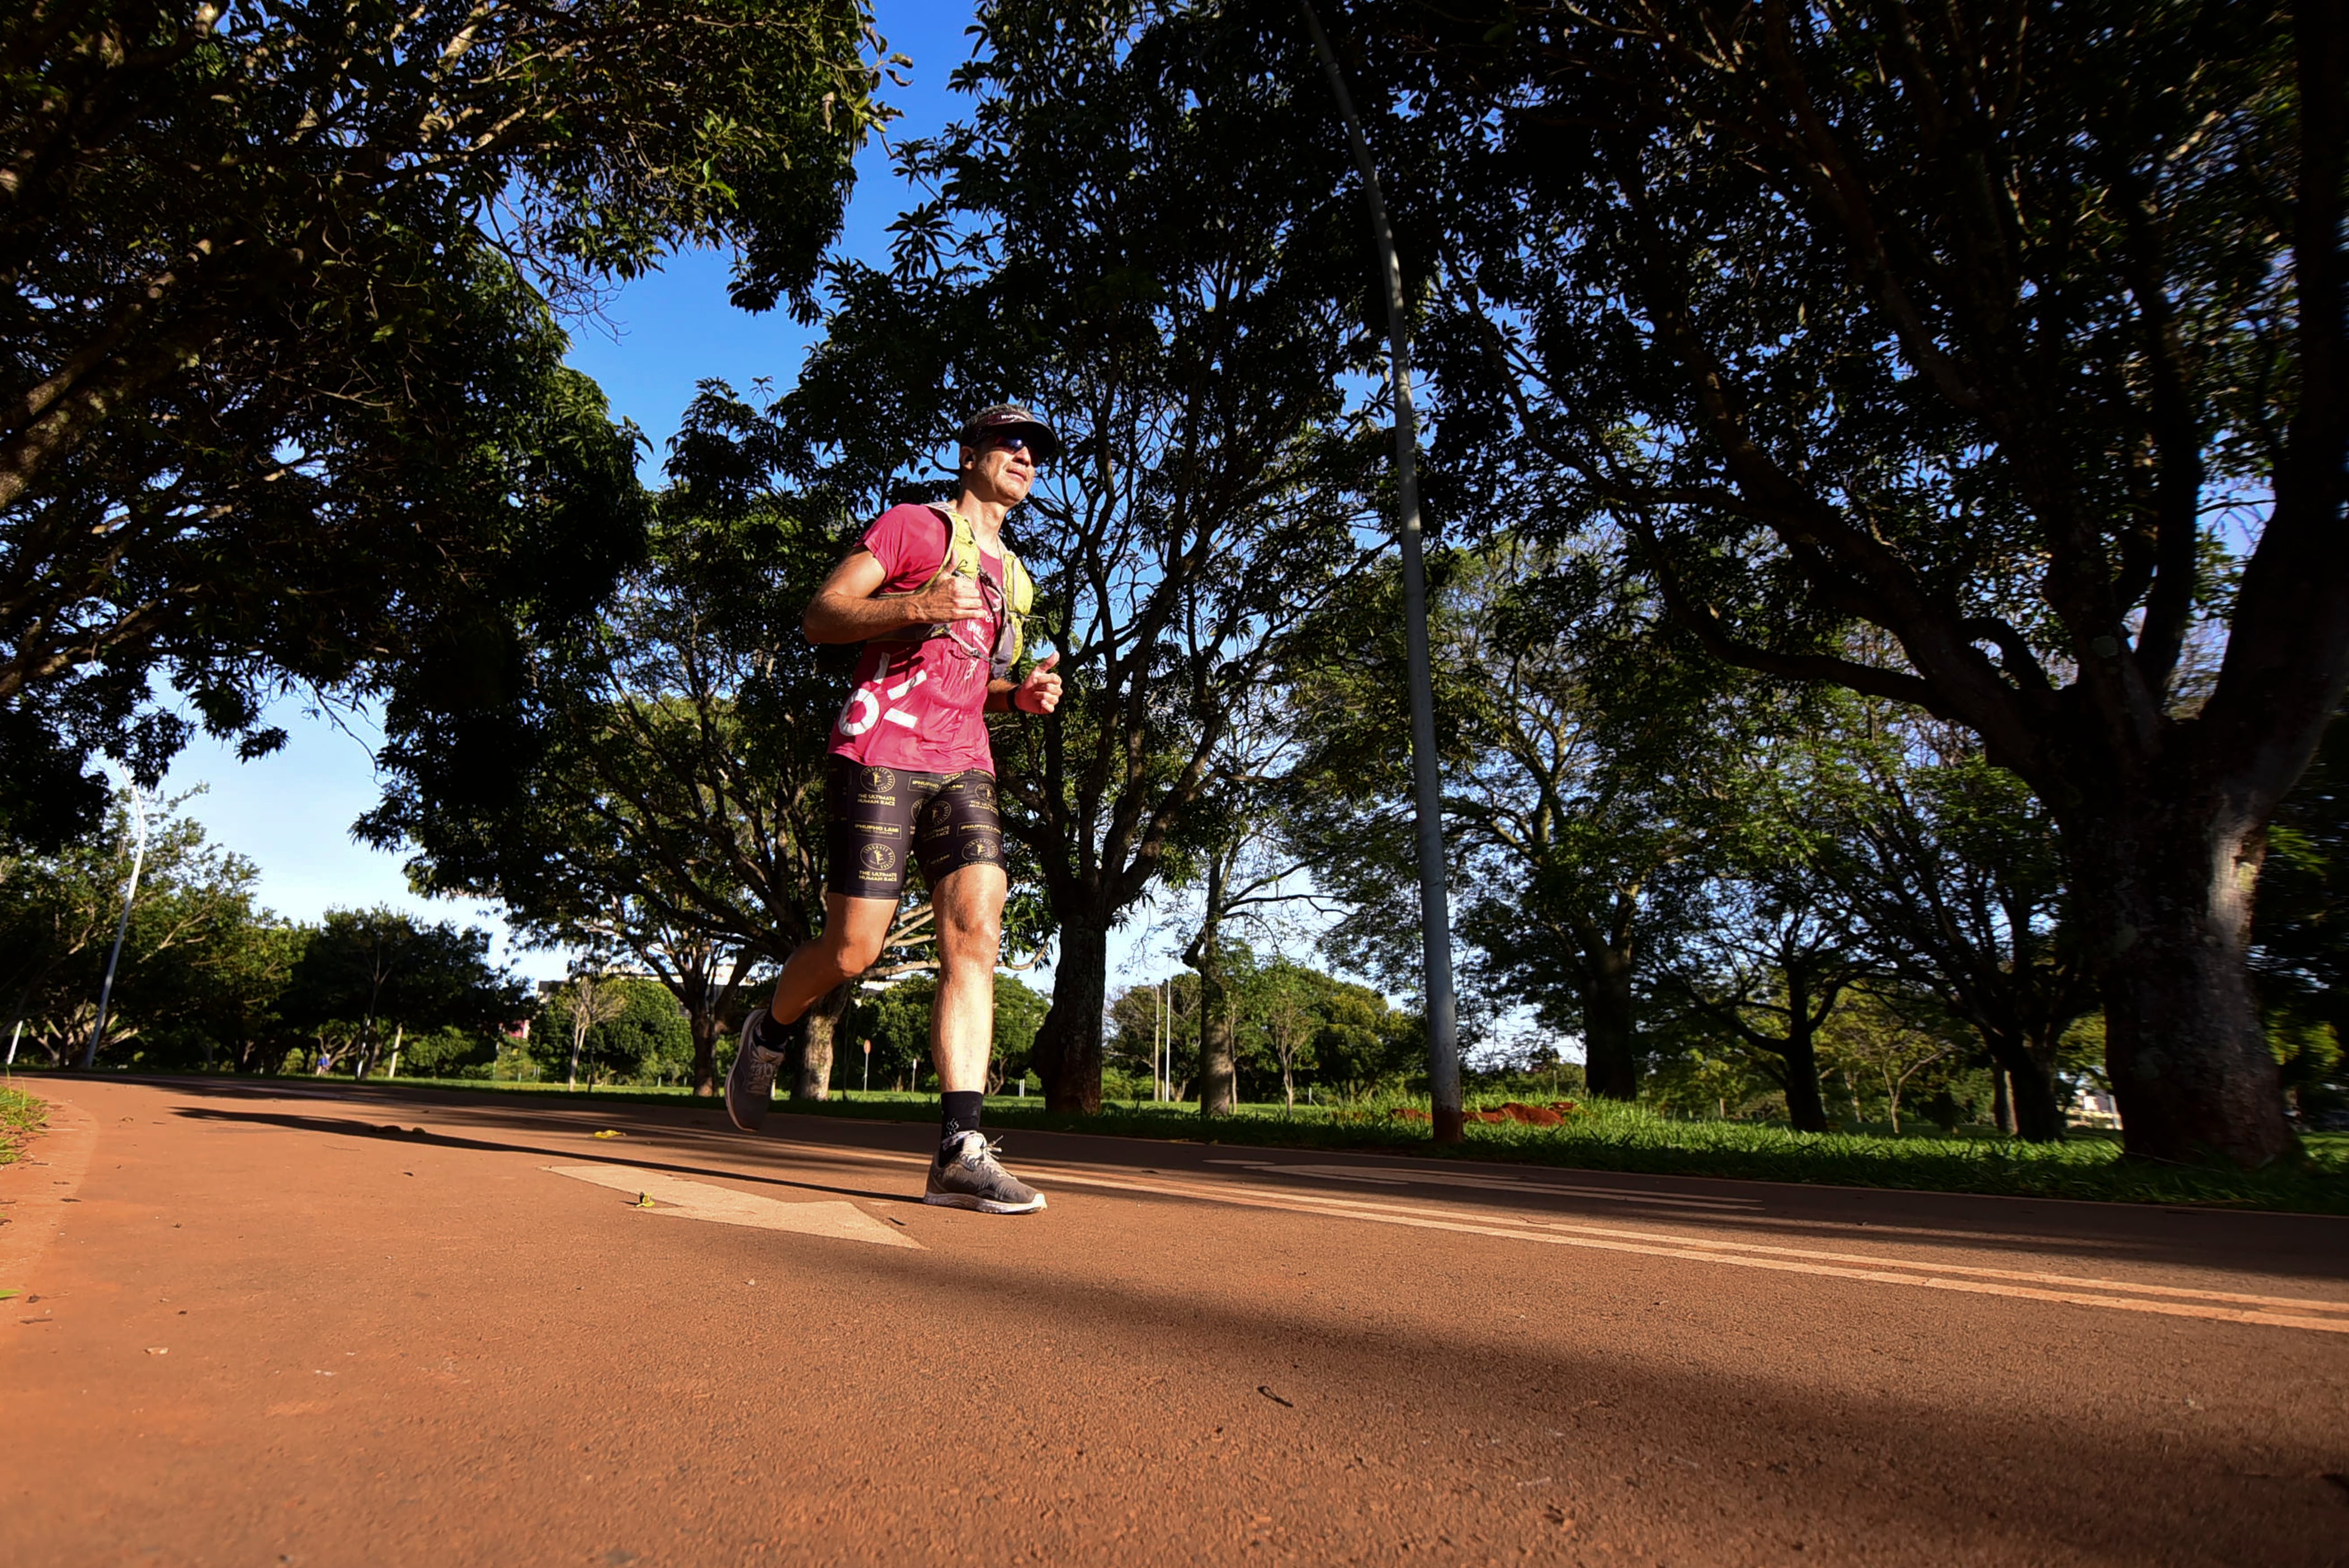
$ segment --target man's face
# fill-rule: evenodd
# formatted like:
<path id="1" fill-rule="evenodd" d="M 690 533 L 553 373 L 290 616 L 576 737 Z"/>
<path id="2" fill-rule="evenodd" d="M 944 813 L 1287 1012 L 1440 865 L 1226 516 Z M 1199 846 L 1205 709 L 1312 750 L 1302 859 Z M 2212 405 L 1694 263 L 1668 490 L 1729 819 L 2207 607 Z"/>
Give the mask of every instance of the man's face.
<path id="1" fill-rule="evenodd" d="M 1037 478 L 1034 451 L 1024 438 L 1015 431 L 989 435 L 980 446 L 964 449 L 964 471 L 967 487 L 977 496 L 1009 506 L 1025 500 Z"/>

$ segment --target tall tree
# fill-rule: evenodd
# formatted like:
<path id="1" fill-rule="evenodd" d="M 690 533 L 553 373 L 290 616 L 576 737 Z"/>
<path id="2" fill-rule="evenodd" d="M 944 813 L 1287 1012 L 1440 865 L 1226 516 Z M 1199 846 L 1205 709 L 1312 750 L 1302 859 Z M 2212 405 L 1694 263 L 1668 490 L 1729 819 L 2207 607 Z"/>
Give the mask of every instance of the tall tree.
<path id="1" fill-rule="evenodd" d="M 147 844 L 123 941 L 105 1045 L 109 1059 L 168 1059 L 174 1065 L 208 1057 L 210 1037 L 194 1026 L 208 1011 L 260 1021 L 284 981 L 284 935 L 252 897 L 258 869 L 249 861 L 208 841 L 202 825 L 179 811 L 185 796 L 150 803 Z M 87 1039 L 120 917 L 133 856 L 129 797 L 118 795 L 101 835 L 45 854 L 20 844 L 0 852 L 0 1005 L 58 1060 Z M 156 1057 L 158 1029 L 182 1037 Z"/>
<path id="2" fill-rule="evenodd" d="M 1648 1055 L 1639 1021 L 1656 944 L 1682 920 L 1694 892 L 1701 850 L 1757 791 L 1744 760 L 1755 732 L 1785 722 L 1772 690 L 1725 692 L 1716 671 L 1700 666 L 1601 550 L 1562 547 L 1521 531 L 1503 531 L 1436 557 L 1431 635 L 1444 760 L 1444 800 L 1470 999 L 1484 1016 L 1531 1005 L 1547 1026 L 1581 1037 L 1589 1093 L 1635 1099 Z M 1405 775 L 1401 639 L 1392 573 L 1341 601 L 1310 675 L 1300 681 L 1299 724 L 1327 774 L 1295 815 L 1295 833 L 1325 851 L 1319 874 L 1362 914 L 1339 933 L 1336 947 L 1356 966 L 1402 986 L 1415 962 L 1409 812 L 1397 790 Z"/>
<path id="3" fill-rule="evenodd" d="M 1810 1133 L 1829 1130 L 1819 1082 L 1820 1036 L 1853 987 L 1871 972 L 1871 964 L 1840 924 L 1803 886 L 1799 872 L 1755 867 L 1750 874 L 1716 876 L 1706 883 L 1706 917 L 1680 934 L 1667 961 L 1671 982 L 1703 1022 L 1732 1047 L 1746 1052 L 1782 1089 L 1793 1128 Z"/>
<path id="4" fill-rule="evenodd" d="M 489 963 L 489 934 L 477 927 L 460 930 L 452 922 L 422 923 L 401 912 L 379 906 L 369 910 L 329 910 L 291 970 L 282 1007 L 289 1019 L 305 1027 L 346 1026 L 353 1036 L 353 1076 L 363 1079 L 386 1057 L 399 1032 L 454 1027 L 486 1032 L 528 1016 L 527 985 Z"/>
<path id="5" fill-rule="evenodd" d="M 732 243 L 738 304 L 805 305 L 820 253 L 838 226 L 857 146 L 875 120 L 879 44 L 862 0 L 594 0 L 553 6 L 492 1 L 34 0 L 0 21 L 0 811 L 49 837 L 87 825 L 104 798 L 82 760 L 102 748 L 152 772 L 190 727 L 149 695 L 150 672 L 165 673 L 207 727 L 268 749 L 258 710 L 279 682 L 363 688 L 398 680 L 412 701 L 464 708 L 499 695 L 502 630 L 515 615 L 556 617 L 591 601 L 636 547 L 630 446 L 585 378 L 566 371 L 546 295 L 584 305 L 602 281 L 637 275 L 678 243 Z"/>
<path id="6" fill-rule="evenodd" d="M 1828 717 L 1795 752 L 1779 782 L 1785 810 L 1816 827 L 1806 859 L 1823 893 L 1885 972 L 1933 995 L 1949 1013 L 1971 1026 L 2011 1088 L 2015 1130 L 2029 1141 L 2060 1140 L 2066 1128 L 2056 1071 L 2063 1039 L 2074 1022 L 2095 1007 L 2094 981 L 2067 905 L 2062 856 L 2047 817 L 2015 776 L 1992 767 L 1964 732 L 1879 702 L 1854 699 Z"/>
<path id="7" fill-rule="evenodd" d="M 1207 788 L 1233 706 L 1273 674 L 1286 636 L 1366 551 L 1380 433 L 1349 419 L 1345 378 L 1372 354 L 1358 305 L 1371 278 L 1343 152 L 1300 35 L 1290 56 L 1268 61 L 1247 22 L 1213 5 L 1000 0 L 980 10 L 981 53 L 956 79 L 976 99 L 971 116 L 937 142 L 905 148 L 905 171 L 936 194 L 899 219 L 893 269 L 840 268 L 827 336 L 776 415 L 793 474 L 853 512 L 936 483 L 926 459 L 966 409 L 1015 393 L 1056 421 L 1067 453 L 1008 526 L 1040 582 L 1039 624 L 1061 651 L 1065 696 L 1052 717 L 998 730 L 1007 830 L 1032 856 L 1058 930 L 1054 1003 L 1035 1047 L 1049 1104 L 1076 1111 L 1098 1107 L 1108 932 L 1159 875 L 1172 841 Z"/>
<path id="8" fill-rule="evenodd" d="M 2263 1166 L 2294 1147 L 2246 975 L 2245 953 L 2266 828 L 2349 684 L 2349 401 L 2344 401 L 2344 16 L 2336 5 L 2189 1 L 1802 6 L 1690 0 L 1599 0 L 1595 4 L 1403 7 L 1423 90 L 1391 134 L 1448 137 L 1464 191 L 1447 222 L 1459 309 L 1433 338 L 1454 438 L 1505 445 L 1557 480 L 1562 521 L 1605 515 L 1637 542 L 1636 558 L 1712 653 L 1736 666 L 1889 698 L 1965 727 L 2032 789 L 2056 825 L 2105 1009 L 2109 1070 L 2133 1153 Z M 2224 642 L 2207 680 L 2195 671 L 2197 641 Z"/>

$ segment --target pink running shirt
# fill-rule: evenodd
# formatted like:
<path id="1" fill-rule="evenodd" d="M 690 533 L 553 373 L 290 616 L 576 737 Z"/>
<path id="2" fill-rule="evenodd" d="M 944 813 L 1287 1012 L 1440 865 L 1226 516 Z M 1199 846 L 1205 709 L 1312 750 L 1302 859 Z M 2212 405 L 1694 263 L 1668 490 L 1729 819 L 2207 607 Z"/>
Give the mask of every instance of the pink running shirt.
<path id="1" fill-rule="evenodd" d="M 832 730 L 831 752 L 864 763 L 945 775 L 974 770 L 994 774 L 984 707 L 990 676 L 988 655 L 999 630 L 1004 597 L 1002 559 L 981 552 L 982 593 L 993 614 L 988 618 L 957 624 L 953 635 L 913 643 L 867 644 L 856 667 L 854 687 Z M 887 575 L 881 593 L 916 592 L 927 583 L 949 549 L 950 526 L 938 512 L 925 505 L 903 504 L 886 511 L 865 532 L 860 543 L 879 561 Z"/>

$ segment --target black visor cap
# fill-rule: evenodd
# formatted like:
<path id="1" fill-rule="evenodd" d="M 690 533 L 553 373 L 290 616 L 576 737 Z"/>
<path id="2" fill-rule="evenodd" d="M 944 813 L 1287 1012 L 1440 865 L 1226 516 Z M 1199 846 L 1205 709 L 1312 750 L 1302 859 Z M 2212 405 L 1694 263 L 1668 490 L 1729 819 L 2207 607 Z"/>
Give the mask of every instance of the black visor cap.
<path id="1" fill-rule="evenodd" d="M 1052 461 L 1060 454 L 1061 443 L 1052 428 L 1030 410 L 1017 405 L 999 405 L 984 409 L 968 420 L 959 434 L 959 444 L 975 449 L 984 446 L 990 439 L 1005 434 L 1017 434 L 1028 442 L 1039 463 Z"/>

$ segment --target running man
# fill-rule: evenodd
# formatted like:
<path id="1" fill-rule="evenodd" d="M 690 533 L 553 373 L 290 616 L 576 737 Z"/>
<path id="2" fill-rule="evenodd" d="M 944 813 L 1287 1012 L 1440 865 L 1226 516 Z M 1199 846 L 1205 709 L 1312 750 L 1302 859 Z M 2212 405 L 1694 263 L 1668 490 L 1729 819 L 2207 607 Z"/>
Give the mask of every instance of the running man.
<path id="1" fill-rule="evenodd" d="M 944 1103 L 940 1143 L 927 1177 L 925 1202 L 1000 1214 L 1042 1210 L 1045 1198 L 1005 1171 L 980 1130 L 985 1072 L 991 1054 L 995 978 L 1007 885 L 987 715 L 1051 713 L 1062 688 L 1050 655 L 1017 683 L 1008 676 L 1019 645 L 1012 604 L 1026 580 L 999 541 L 1003 517 L 1029 496 L 1039 463 L 1051 460 L 1060 444 L 1048 425 L 1022 407 L 997 405 L 976 415 L 959 432 L 959 496 L 952 507 L 902 504 L 885 512 L 820 587 L 803 615 L 803 633 L 815 644 L 866 643 L 852 695 L 833 730 L 827 788 L 829 834 L 824 930 L 788 959 L 769 1006 L 746 1020 L 727 1087 L 727 1111 L 738 1129 L 756 1131 L 767 1115 L 788 1029 L 820 998 L 874 963 L 895 916 L 909 862 L 917 862 L 931 892 L 942 965 L 930 1035 Z"/>

